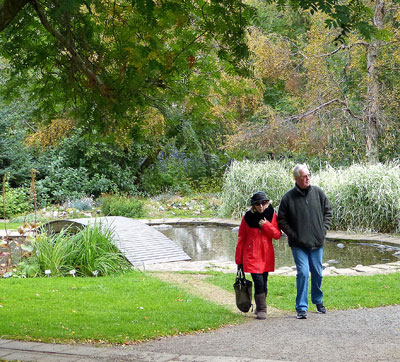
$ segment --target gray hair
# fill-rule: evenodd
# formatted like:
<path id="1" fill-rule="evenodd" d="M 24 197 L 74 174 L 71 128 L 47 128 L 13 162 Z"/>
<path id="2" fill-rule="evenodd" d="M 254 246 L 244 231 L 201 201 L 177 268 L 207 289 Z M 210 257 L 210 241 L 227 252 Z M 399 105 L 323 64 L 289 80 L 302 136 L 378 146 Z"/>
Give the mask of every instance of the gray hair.
<path id="1" fill-rule="evenodd" d="M 305 170 L 305 168 L 308 172 L 308 168 L 306 164 L 296 164 L 294 168 L 293 169 L 293 176 L 296 180 L 300 175 L 300 171 Z"/>

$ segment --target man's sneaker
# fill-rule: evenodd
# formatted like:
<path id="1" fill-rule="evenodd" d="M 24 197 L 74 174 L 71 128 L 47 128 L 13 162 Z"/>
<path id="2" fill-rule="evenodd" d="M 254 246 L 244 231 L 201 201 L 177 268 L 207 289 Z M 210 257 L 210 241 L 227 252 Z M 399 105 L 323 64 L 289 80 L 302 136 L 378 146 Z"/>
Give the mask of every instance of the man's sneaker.
<path id="1" fill-rule="evenodd" d="M 305 311 L 298 311 L 297 314 L 297 319 L 307 319 L 307 312 Z"/>
<path id="2" fill-rule="evenodd" d="M 322 303 L 320 304 L 316 304 L 317 312 L 318 313 L 326 314 L 324 313 L 326 313 L 326 309 Z"/>

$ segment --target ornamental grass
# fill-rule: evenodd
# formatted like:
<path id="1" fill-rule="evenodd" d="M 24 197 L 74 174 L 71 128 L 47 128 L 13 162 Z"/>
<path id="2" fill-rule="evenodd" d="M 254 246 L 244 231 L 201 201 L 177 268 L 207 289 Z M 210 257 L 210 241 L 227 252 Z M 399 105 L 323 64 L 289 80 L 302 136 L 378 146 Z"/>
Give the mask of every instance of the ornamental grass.
<path id="1" fill-rule="evenodd" d="M 355 164 L 346 168 L 337 168 L 327 167 L 313 174 L 311 183 L 321 187 L 327 195 L 333 207 L 334 214 L 331 229 L 359 232 L 369 232 L 400 233 L 400 164 L 394 163 L 367 165 Z M 243 162 L 234 162 L 224 175 L 223 190 L 221 194 L 222 206 L 219 215 L 225 217 L 241 218 L 248 207 L 251 195 L 258 190 L 265 191 L 277 212 L 282 196 L 294 186 L 292 171 L 294 164 L 288 161 L 275 161 L 253 162 L 245 161 Z"/>

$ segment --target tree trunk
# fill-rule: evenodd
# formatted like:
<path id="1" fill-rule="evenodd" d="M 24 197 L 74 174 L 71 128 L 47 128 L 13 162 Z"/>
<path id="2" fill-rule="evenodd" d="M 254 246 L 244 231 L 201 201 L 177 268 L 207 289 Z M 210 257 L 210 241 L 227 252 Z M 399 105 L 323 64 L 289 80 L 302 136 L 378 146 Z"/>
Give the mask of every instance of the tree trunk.
<path id="1" fill-rule="evenodd" d="M 369 163 L 377 163 L 379 160 L 379 119 L 380 115 L 379 98 L 379 87 L 377 66 L 380 47 L 380 41 L 376 39 L 372 39 L 367 49 L 367 79 L 368 83 L 367 94 L 366 117 L 366 156 Z M 375 5 L 375 12 L 373 22 L 377 29 L 383 29 L 384 7 L 384 0 L 376 0 Z"/>
<path id="2" fill-rule="evenodd" d="M 14 19 L 21 10 L 29 1 L 30 0 L 4 0 L 1 6 L 0 7 L 0 31 L 3 31 Z"/>

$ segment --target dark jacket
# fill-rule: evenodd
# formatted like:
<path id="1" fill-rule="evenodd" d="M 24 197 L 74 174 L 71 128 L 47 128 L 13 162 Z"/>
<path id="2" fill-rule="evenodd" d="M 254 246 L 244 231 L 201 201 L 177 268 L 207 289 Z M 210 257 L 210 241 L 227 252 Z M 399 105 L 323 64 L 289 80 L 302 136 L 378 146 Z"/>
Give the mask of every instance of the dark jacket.
<path id="1" fill-rule="evenodd" d="M 289 246 L 301 247 L 309 249 L 314 249 L 323 246 L 325 239 L 326 233 L 330 226 L 333 214 L 331 205 L 328 199 L 322 190 L 316 186 L 310 186 L 308 190 L 301 190 L 296 184 L 294 188 L 287 192 L 283 197 L 280 204 L 278 214 L 278 224 L 281 230 L 288 236 Z"/>

